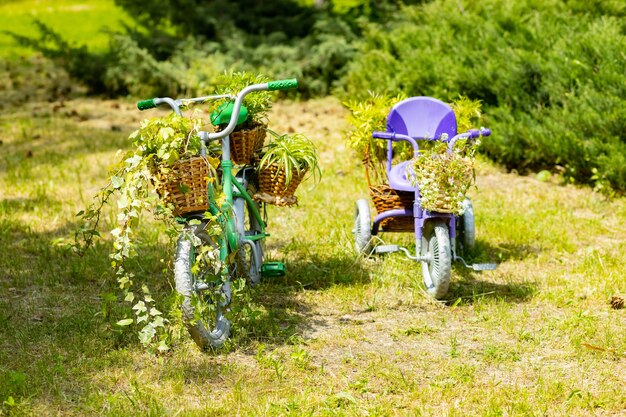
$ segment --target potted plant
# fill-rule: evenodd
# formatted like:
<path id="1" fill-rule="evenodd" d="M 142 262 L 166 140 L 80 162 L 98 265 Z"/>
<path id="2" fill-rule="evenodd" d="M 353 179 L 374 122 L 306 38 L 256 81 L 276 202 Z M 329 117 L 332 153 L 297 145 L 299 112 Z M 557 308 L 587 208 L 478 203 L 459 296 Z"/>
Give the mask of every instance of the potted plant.
<path id="1" fill-rule="evenodd" d="M 257 169 L 259 184 L 259 189 L 254 198 L 261 201 L 281 206 L 292 205 L 296 203 L 295 190 L 308 173 L 317 178 L 321 175 L 316 147 L 311 140 L 301 134 L 288 134 L 280 135 L 268 129 L 272 138 L 268 144 L 263 147 Z"/>
<path id="2" fill-rule="evenodd" d="M 81 238 L 88 247 L 95 236 L 99 235 L 97 229 L 103 207 L 117 195 L 118 225 L 111 233 L 114 239 L 110 258 L 119 286 L 123 290 L 125 301 L 130 302 L 135 317 L 121 320 L 116 324 L 123 326 L 140 323 L 139 334 L 140 341 L 147 346 L 156 346 L 161 350 L 167 349 L 168 334 L 165 330 L 166 320 L 156 308 L 147 286 L 127 268 L 128 260 L 136 255 L 136 229 L 143 211 L 152 211 L 169 224 L 173 232 L 175 228 L 174 216 L 182 212 L 207 210 L 206 193 L 207 182 L 216 178 L 215 168 L 219 162 L 215 159 L 197 156 L 202 146 L 198 133 L 203 123 L 200 119 L 182 117 L 172 114 L 166 117 L 155 118 L 142 121 L 140 128 L 131 134 L 132 148 L 111 171 L 107 185 L 95 195 L 93 204 L 78 214 L 83 224 L 77 232 L 77 241 Z"/>
<path id="3" fill-rule="evenodd" d="M 350 110 L 348 121 L 352 128 L 347 132 L 348 144 L 363 162 L 368 185 L 368 191 L 378 213 L 411 206 L 415 195 L 411 192 L 397 191 L 389 187 L 386 172 L 387 150 L 387 141 L 372 138 L 372 133 L 376 131 L 385 131 L 388 113 L 393 106 L 407 97 L 403 94 L 393 97 L 377 94 L 370 91 L 368 97 L 363 100 L 353 100 L 343 104 Z M 409 144 L 405 142 L 394 143 L 395 157 L 402 160 L 408 160 L 412 158 L 413 152 Z M 412 226 L 396 219 L 387 219 L 382 223 L 388 230 L 391 223 L 398 223 L 400 228 Z"/>
<path id="4" fill-rule="evenodd" d="M 387 116 L 393 105 L 407 98 L 401 94 L 395 97 L 391 97 L 375 93 L 370 91 L 368 97 L 364 100 L 352 100 L 344 103 L 350 112 L 348 122 L 351 126 L 347 134 L 348 144 L 356 153 L 359 158 L 364 162 L 368 184 L 372 186 L 387 184 L 386 168 L 387 141 L 372 138 L 373 131 L 385 131 Z M 396 148 L 397 156 L 408 159 L 412 158 L 412 150 L 405 143 L 398 143 Z"/>
<path id="5" fill-rule="evenodd" d="M 430 211 L 447 212 L 459 215 L 464 211 L 463 201 L 468 190 L 475 178 L 474 170 L 475 160 L 475 154 L 480 144 L 480 140 L 461 139 L 456 142 L 451 150 L 445 141 L 434 142 L 428 147 L 423 149 L 418 157 L 414 158 L 411 168 L 413 172 L 413 180 L 419 185 L 421 198 L 420 203 L 423 208 Z M 456 116 L 458 132 L 466 132 L 480 125 L 481 117 L 481 103 L 463 96 L 450 104 Z"/>
<path id="6" fill-rule="evenodd" d="M 236 164 L 246 165 L 250 163 L 255 152 L 262 147 L 266 136 L 267 116 L 272 104 L 272 94 L 268 91 L 260 91 L 256 93 L 248 95 L 244 98 L 242 112 L 246 112 L 248 118 L 236 127 L 230 136 L 231 160 Z M 233 94 L 238 92 L 248 85 L 266 82 L 270 80 L 265 76 L 248 72 L 226 72 L 217 79 L 215 94 Z M 222 129 L 230 119 L 230 111 L 232 107 L 232 102 L 225 99 L 214 102 L 214 106 L 211 116 L 211 121 L 218 129 Z"/>

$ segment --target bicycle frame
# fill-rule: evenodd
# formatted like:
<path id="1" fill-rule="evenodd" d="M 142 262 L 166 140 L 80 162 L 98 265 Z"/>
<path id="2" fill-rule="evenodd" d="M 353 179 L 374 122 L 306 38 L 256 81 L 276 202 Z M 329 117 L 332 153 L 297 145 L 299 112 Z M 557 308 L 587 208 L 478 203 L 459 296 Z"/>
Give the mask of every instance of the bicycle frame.
<path id="1" fill-rule="evenodd" d="M 233 164 L 230 158 L 230 139 L 228 135 L 221 139 L 222 155 L 221 163 L 222 171 L 222 180 L 221 184 L 224 195 L 224 203 L 221 208 L 214 204 L 215 198 L 215 191 L 214 187 L 210 182 L 208 185 L 209 211 L 218 218 L 224 233 L 224 241 L 220 243 L 220 259 L 226 266 L 226 260 L 230 251 L 234 252 L 243 244 L 248 244 L 256 257 L 258 258 L 257 249 L 251 242 L 263 239 L 269 235 L 265 233 L 265 224 L 259 211 L 251 196 L 243 186 L 233 174 Z M 261 228 L 261 233 L 251 236 L 240 235 L 237 229 L 243 229 L 236 226 L 231 215 L 235 200 L 240 198 L 243 199 L 254 219 Z M 228 274 L 227 265 L 224 273 Z M 244 219 L 236 219 L 240 222 Z"/>

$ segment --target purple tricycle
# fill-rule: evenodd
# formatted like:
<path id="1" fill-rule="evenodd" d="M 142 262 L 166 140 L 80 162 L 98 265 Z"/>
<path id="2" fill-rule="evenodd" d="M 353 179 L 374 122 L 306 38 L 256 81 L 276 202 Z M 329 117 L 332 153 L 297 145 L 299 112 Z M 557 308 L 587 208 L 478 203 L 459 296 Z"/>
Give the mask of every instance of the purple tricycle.
<path id="1" fill-rule="evenodd" d="M 379 212 L 372 225 L 368 200 L 361 199 L 356 202 L 354 226 L 355 247 L 359 253 L 389 253 L 402 251 L 411 259 L 422 263 L 423 279 L 428 293 L 436 299 L 444 297 L 449 287 L 452 260 L 459 260 L 467 267 L 477 271 L 496 269 L 496 264 L 476 264 L 468 265 L 457 253 L 457 243 L 465 250 L 473 248 L 475 242 L 474 210 L 471 201 L 466 197 L 463 202 L 463 214 L 457 215 L 450 213 L 430 211 L 423 209 L 420 204 L 420 189 L 411 179 L 410 160 L 393 164 L 394 142 L 407 141 L 413 148 L 414 156 L 418 156 L 420 152 L 418 141 L 425 140 L 446 142 L 451 150 L 458 139 L 472 140 L 481 136 L 487 136 L 491 133 L 489 129 L 483 128 L 457 134 L 457 122 L 455 114 L 451 107 L 442 101 L 429 97 L 412 97 L 397 103 L 391 110 L 387 118 L 386 132 L 374 132 L 372 137 L 388 141 L 386 171 L 389 187 L 395 193 L 409 197 L 410 203 L 402 207 Z M 389 230 L 384 226 L 391 221 L 387 219 L 401 220 L 410 227 L 401 231 L 413 231 L 415 236 L 415 256 L 408 249 L 397 245 L 379 245 L 373 248 L 372 237 L 381 232 L 400 230 Z"/>

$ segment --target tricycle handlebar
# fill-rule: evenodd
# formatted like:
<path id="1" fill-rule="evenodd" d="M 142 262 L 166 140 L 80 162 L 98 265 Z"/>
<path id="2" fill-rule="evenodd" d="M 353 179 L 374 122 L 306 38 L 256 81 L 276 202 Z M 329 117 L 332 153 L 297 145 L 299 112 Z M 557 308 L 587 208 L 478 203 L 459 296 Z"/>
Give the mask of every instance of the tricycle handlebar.
<path id="1" fill-rule="evenodd" d="M 471 129 L 468 133 L 469 133 L 469 138 L 474 139 L 475 139 L 482 136 L 490 136 L 491 134 L 491 130 L 487 128 L 480 128 L 480 130 L 475 129 Z"/>

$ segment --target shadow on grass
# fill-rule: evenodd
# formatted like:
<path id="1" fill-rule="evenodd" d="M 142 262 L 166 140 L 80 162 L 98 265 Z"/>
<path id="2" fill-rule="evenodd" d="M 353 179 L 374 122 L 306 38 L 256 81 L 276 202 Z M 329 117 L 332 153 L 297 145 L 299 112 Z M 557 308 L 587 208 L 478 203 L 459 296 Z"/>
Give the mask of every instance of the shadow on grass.
<path id="1" fill-rule="evenodd" d="M 522 260 L 527 258 L 536 256 L 542 251 L 541 247 L 532 245 L 522 244 L 503 243 L 496 246 L 490 244 L 482 240 L 477 240 L 475 246 L 468 254 L 464 254 L 464 258 L 469 262 L 470 260 L 475 263 L 487 262 L 490 263 L 496 262 L 501 263 L 511 260 Z"/>
<path id="2" fill-rule="evenodd" d="M 472 304 L 479 300 L 486 299 L 495 299 L 504 301 L 510 303 L 522 303 L 532 299 L 537 292 L 537 287 L 535 283 L 512 283 L 502 284 L 480 279 L 480 272 L 469 271 L 462 266 L 454 269 L 449 292 L 444 300 L 447 305 L 453 305 L 460 301 L 464 304 Z"/>
<path id="3" fill-rule="evenodd" d="M 262 283 L 252 289 L 253 301 L 260 310 L 257 316 L 246 324 L 243 330 L 247 333 L 242 339 L 243 345 L 256 342 L 268 343 L 272 345 L 290 344 L 297 341 L 304 334 L 328 324 L 324 319 L 315 315 L 314 310 L 301 296 L 302 292 L 323 290 L 335 286 L 358 286 L 369 282 L 368 271 L 361 266 L 350 253 L 336 253 L 325 256 L 309 252 L 307 255 L 287 261 L 287 272 L 285 276 L 270 278 L 263 278 Z"/>
<path id="4" fill-rule="evenodd" d="M 93 387 L 93 375 L 115 368 L 130 369 L 134 359 L 127 349 L 142 351 L 133 332 L 120 332 L 114 323 L 124 316 L 128 306 L 119 301 L 107 301 L 106 295 L 120 295 L 110 269 L 109 245 L 97 244 L 83 257 L 78 257 L 55 243 L 56 239 L 70 235 L 75 225 L 69 224 L 47 233 L 34 233 L 28 226 L 15 221 L 0 220 L 0 286 L 0 364 L 0 391 L 18 398 L 52 396 L 60 401 L 85 398 Z M 347 288 L 362 286 L 370 282 L 371 269 L 367 262 L 359 262 L 349 251 L 310 251 L 305 248 L 288 254 L 287 276 L 265 280 L 251 291 L 251 299 L 257 309 L 251 317 L 244 314 L 235 324 L 229 347 L 201 356 L 173 355 L 167 372 L 174 380 L 182 375 L 187 384 L 216 379 L 231 366 L 220 357 L 237 349 L 253 356 L 259 343 L 277 346 L 299 342 L 304 335 L 329 326 L 327 320 L 302 296 L 305 291 L 318 291 L 338 286 Z M 455 265 L 448 304 L 455 304 L 459 298 L 467 305 L 486 297 L 513 302 L 523 302 L 533 297 L 537 289 L 533 283 L 501 284 L 482 280 L 480 274 Z M 147 278 L 155 299 L 167 308 L 171 306 L 172 289 L 168 280 L 169 273 L 158 260 L 173 252 L 172 248 L 159 244 L 150 235 L 144 237 L 137 266 Z M 489 261 L 502 247 L 491 247 L 480 240 L 470 260 L 474 262 Z M 28 210 L 32 207 L 53 202 L 18 200 L 1 200 L 5 211 Z M 524 247 L 507 246 L 507 259 L 521 259 L 534 252 Z"/>
<path id="5" fill-rule="evenodd" d="M 110 264 L 108 242 L 97 243 L 80 258 L 57 240 L 71 236 L 75 225 L 70 223 L 44 233 L 36 233 L 27 225 L 14 220 L 0 219 L 0 280 L 0 362 L 7 365 L 0 369 L 0 380 L 8 381 L 0 390 L 16 397 L 31 395 L 36 397 L 71 391 L 77 398 L 87 393 L 75 388 L 77 381 L 84 381 L 81 386 L 90 387 L 92 375 L 111 367 L 125 367 L 133 360 L 126 350 L 142 350 L 134 332 L 123 332 L 115 323 L 127 314 L 128 305 L 115 297 L 120 295 Z M 333 254 L 326 256 L 314 254 L 288 263 L 288 275 L 266 280 L 249 292 L 253 304 L 252 316 L 244 312 L 234 322 L 232 339 L 225 349 L 210 352 L 201 361 L 202 371 L 197 371 L 198 363 L 179 364 L 178 369 L 188 379 L 218 377 L 225 364 L 219 357 L 236 349 L 252 349 L 259 343 L 275 346 L 297 343 L 308 329 L 325 325 L 323 318 L 316 317 L 312 307 L 299 295 L 306 290 L 318 290 L 337 285 L 362 285 L 369 277 L 350 254 Z M 142 236 L 143 243 L 138 249 L 141 255 L 133 266 L 145 277 L 160 310 L 166 312 L 175 307 L 171 273 L 159 260 L 173 256 L 173 248 L 155 242 L 156 231 L 154 235 Z M 52 203 L 40 201 L 2 200 L 4 209 L 28 210 L 30 206 L 39 206 Z M 26 382 L 13 385 L 9 374 L 26 376 Z M 43 364 L 56 362 L 57 366 L 46 368 Z M 80 357 L 80 367 L 71 361 Z M 183 341 L 191 340 L 184 331 Z M 37 363 L 31 362 L 36 355 Z"/>
<path id="6" fill-rule="evenodd" d="M 127 336 L 112 330 L 111 317 L 119 311 L 115 303 L 103 307 L 101 293 L 115 293 L 115 286 L 104 273 L 109 265 L 108 248 L 98 244 L 81 259 L 55 243 L 56 238 L 67 236 L 71 224 L 43 233 L 35 233 L 28 225 L 12 220 L 0 219 L 0 364 L 0 391 L 15 398 L 52 396 L 60 398 L 65 395 L 79 397 L 88 393 L 79 387 L 88 387 L 91 373 L 102 367 L 103 352 L 132 343 Z M 23 201 L 5 202 L 5 206 L 28 204 Z M 77 385 L 78 380 L 86 383 Z"/>
<path id="7" fill-rule="evenodd" d="M 449 292 L 445 299 L 447 304 L 455 304 L 460 298 L 464 304 L 470 304 L 485 297 L 497 299 L 515 303 L 524 302 L 532 298 L 537 291 L 536 283 L 531 282 L 509 283 L 504 284 L 492 282 L 481 278 L 488 273 L 475 271 L 462 265 L 461 261 L 453 264 L 452 278 Z M 477 263 L 492 263 L 501 264 L 510 260 L 522 260 L 538 254 L 540 249 L 534 246 L 509 244 L 492 246 L 483 241 L 477 241 L 475 247 L 470 253 L 463 257 L 468 264 Z"/>

